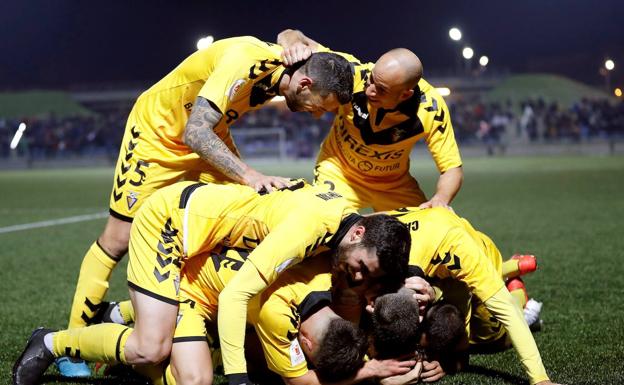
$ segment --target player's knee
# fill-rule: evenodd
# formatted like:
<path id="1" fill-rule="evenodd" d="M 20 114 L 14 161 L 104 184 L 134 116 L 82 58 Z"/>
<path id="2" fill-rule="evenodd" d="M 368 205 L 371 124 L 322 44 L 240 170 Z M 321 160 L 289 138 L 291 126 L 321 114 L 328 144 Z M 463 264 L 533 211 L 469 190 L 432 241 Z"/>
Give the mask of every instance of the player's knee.
<path id="1" fill-rule="evenodd" d="M 131 223 L 125 222 L 111 217 L 108 222 L 103 233 L 98 240 L 99 244 L 102 248 L 107 253 L 112 257 L 117 260 L 121 259 L 127 252 L 129 243 Z"/>
<path id="2" fill-rule="evenodd" d="M 176 384 L 181 385 L 212 385 L 213 381 L 213 376 L 212 372 L 203 368 L 198 365 L 194 368 L 190 370 L 186 367 L 184 371 L 175 370 Z"/>
<path id="3" fill-rule="evenodd" d="M 166 341 L 155 343 L 156 342 L 141 341 L 135 350 L 135 353 L 138 358 L 138 361 L 144 364 L 150 364 L 154 365 L 158 364 L 168 358 L 171 352 L 171 343 Z"/>

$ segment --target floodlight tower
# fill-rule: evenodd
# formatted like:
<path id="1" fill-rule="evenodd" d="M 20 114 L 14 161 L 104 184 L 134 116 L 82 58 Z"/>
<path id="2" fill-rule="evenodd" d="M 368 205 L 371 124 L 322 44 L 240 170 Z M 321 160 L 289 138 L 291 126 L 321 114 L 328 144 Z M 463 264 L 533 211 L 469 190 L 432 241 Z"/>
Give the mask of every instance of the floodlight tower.
<path id="1" fill-rule="evenodd" d="M 461 41 L 462 37 L 462 33 L 460 29 L 456 27 L 451 27 L 453 28 L 450 28 L 448 33 L 450 38 L 453 42 L 458 43 Z M 455 62 L 456 60 L 455 67 L 455 71 L 458 76 L 461 71 L 461 59 L 455 52 Z"/>
<path id="2" fill-rule="evenodd" d="M 610 75 L 611 71 L 613 71 L 615 67 L 615 62 L 611 59 L 607 59 L 604 64 L 604 69 L 605 67 L 606 71 L 604 71 L 605 77 L 605 85 L 607 93 L 609 93 L 611 89 L 611 82 Z"/>
<path id="3" fill-rule="evenodd" d="M 462 51 L 462 55 L 463 57 L 466 61 L 466 71 L 469 75 L 470 74 L 471 68 L 471 59 L 473 58 L 474 54 L 474 50 L 470 47 L 469 46 L 465 46 Z"/>

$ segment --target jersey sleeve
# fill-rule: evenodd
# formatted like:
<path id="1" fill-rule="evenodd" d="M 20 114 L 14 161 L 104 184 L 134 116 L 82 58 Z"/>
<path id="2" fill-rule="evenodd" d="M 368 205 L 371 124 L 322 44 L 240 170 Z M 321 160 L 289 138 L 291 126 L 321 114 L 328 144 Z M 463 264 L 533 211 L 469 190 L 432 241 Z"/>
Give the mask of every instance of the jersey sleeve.
<path id="1" fill-rule="evenodd" d="M 454 133 L 449 110 L 444 100 L 436 91 L 429 93 L 428 97 L 431 98 L 428 114 L 426 119 L 426 123 L 429 127 L 425 140 L 434 161 L 441 174 L 451 168 L 460 167 L 462 163 L 458 146 L 455 139 Z"/>
<path id="2" fill-rule="evenodd" d="M 464 229 L 458 227 L 454 227 L 448 231 L 438 251 L 438 254 L 432 259 L 431 263 L 439 268 L 447 269 L 449 275 L 466 283 L 470 289 L 480 300 L 484 302 L 502 288 L 504 287 L 504 282 L 490 259 L 485 253 L 482 246 Z"/>
<path id="3" fill-rule="evenodd" d="M 215 65 L 213 70 L 203 86 L 199 91 L 198 96 L 205 98 L 212 102 L 220 110 L 221 114 L 225 114 L 228 109 L 230 99 L 235 93 L 238 88 L 250 81 L 249 76 L 250 67 L 256 62 L 252 57 L 248 58 L 240 54 L 226 53 Z"/>
<path id="4" fill-rule="evenodd" d="M 247 307 L 251 298 L 265 289 L 268 285 L 262 278 L 256 269 L 251 263 L 245 262 L 237 273 L 221 292 L 218 299 L 219 307 L 217 317 L 220 342 L 225 375 L 247 373 L 246 361 L 244 352 L 245 330 Z"/>
<path id="5" fill-rule="evenodd" d="M 487 308 L 505 328 L 509 336 L 514 347 L 518 354 L 532 385 L 549 379 L 541 359 L 539 351 L 528 326 L 524 318 L 522 311 L 518 306 L 514 304 L 514 300 L 511 295 L 505 288 L 501 288 L 484 303 Z"/>
<path id="6" fill-rule="evenodd" d="M 292 312 L 284 302 L 276 304 L 277 301 L 271 301 L 264 304 L 259 316 L 259 322 L 254 326 L 258 336 L 264 353 L 268 368 L 272 371 L 283 377 L 291 378 L 302 376 L 308 371 L 307 362 L 297 338 L 297 324 L 298 322 Z"/>

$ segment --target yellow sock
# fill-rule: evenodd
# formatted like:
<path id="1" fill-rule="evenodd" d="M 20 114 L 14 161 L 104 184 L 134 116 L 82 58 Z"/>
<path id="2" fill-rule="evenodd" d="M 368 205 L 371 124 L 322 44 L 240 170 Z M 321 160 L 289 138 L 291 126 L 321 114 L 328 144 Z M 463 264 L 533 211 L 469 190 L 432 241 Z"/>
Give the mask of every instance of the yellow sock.
<path id="1" fill-rule="evenodd" d="M 122 301 L 118 304 L 121 315 L 125 323 L 128 324 L 134 322 L 135 318 L 134 310 L 132 304 L 130 300 L 125 300 L 127 301 Z"/>
<path id="2" fill-rule="evenodd" d="M 111 363 L 120 363 L 127 364 L 124 351 L 126 342 L 133 329 L 122 325 L 111 323 L 105 323 L 82 328 L 78 328 L 65 330 L 54 333 L 52 341 L 53 343 L 53 352 L 56 357 L 65 356 L 70 356 L 83 359 L 87 361 Z"/>
<path id="3" fill-rule="evenodd" d="M 117 262 L 102 249 L 96 241 L 91 246 L 85 255 L 81 267 L 71 310 L 68 328 L 74 328 L 86 326 L 97 312 L 101 303 L 107 292 L 109 286 L 108 282 L 112 272 Z"/>
<path id="4" fill-rule="evenodd" d="M 518 260 L 513 259 L 509 259 L 509 260 L 503 262 L 502 267 L 502 275 L 503 279 L 512 278 L 519 276 L 519 271 L 520 273 L 519 267 Z"/>
<path id="5" fill-rule="evenodd" d="M 528 300 L 528 299 L 524 290 L 520 289 L 516 290 L 514 290 L 510 292 L 515 301 L 520 307 L 520 309 L 524 309 L 525 306 Z"/>
<path id="6" fill-rule="evenodd" d="M 162 363 L 158 365 L 139 365 L 133 366 L 133 369 L 140 374 L 150 379 L 153 385 L 175 385 L 176 381 L 172 373 L 171 368 L 168 362 L 166 363 Z"/>

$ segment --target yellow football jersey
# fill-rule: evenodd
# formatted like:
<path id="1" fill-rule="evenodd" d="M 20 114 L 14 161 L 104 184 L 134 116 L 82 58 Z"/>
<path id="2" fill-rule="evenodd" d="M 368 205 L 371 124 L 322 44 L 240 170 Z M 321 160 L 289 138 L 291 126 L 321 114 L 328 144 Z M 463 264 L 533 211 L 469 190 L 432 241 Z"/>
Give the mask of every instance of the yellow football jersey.
<path id="1" fill-rule="evenodd" d="M 355 212 L 341 195 L 311 186 L 302 181 L 288 188 L 263 195 L 257 193 L 250 187 L 231 184 L 223 185 L 182 182 L 164 188 L 154 194 L 141 209 L 133 227 L 136 239 L 131 240 L 133 254 L 144 254 L 152 261 L 150 250 L 163 245 L 183 260 L 214 250 L 218 245 L 241 249 L 254 250 L 249 258 L 266 280 L 272 282 L 281 271 L 323 248 L 336 232 L 344 218 Z M 163 228 L 172 235 L 163 240 Z M 144 242 L 148 250 L 142 252 L 140 246 Z M 148 234 L 153 234 L 153 239 L 150 243 Z"/>
<path id="2" fill-rule="evenodd" d="M 283 273 L 271 286 L 250 301 L 247 316 L 248 323 L 254 326 L 261 343 L 269 369 L 284 377 L 297 377 L 306 373 L 308 369 L 306 359 L 297 339 L 300 322 L 320 306 L 331 304 L 331 263 L 329 258 L 320 257 L 307 260 Z M 189 261 L 183 268 L 180 286 L 181 298 L 194 300 L 198 312 L 210 321 L 214 320 L 218 305 L 218 297 L 220 292 L 241 267 L 248 255 L 248 251 L 227 248 L 219 252 L 205 253 Z M 186 331 L 192 335 L 201 335 L 201 330 Z"/>
<path id="3" fill-rule="evenodd" d="M 420 79 L 417 92 L 409 99 L 401 103 L 393 110 L 387 110 L 370 106 L 365 95 L 366 84 L 374 65 L 373 63 L 361 63 L 352 55 L 336 52 L 349 60 L 354 65 L 354 91 L 352 103 L 341 106 L 327 137 L 322 144 L 317 163 L 326 160 L 340 164 L 347 176 L 365 180 L 371 183 L 385 183 L 394 181 L 409 172 L 411 151 L 417 140 L 424 139 L 440 172 L 444 172 L 450 168 L 461 166 L 462 162 L 455 139 L 449 111 L 443 98 L 426 80 Z M 318 47 L 322 51 L 329 50 L 324 47 Z"/>
<path id="4" fill-rule="evenodd" d="M 183 251 L 186 258 L 212 250 L 219 244 L 228 247 L 244 249 L 254 249 L 248 258 L 268 282 L 274 281 L 278 274 L 290 266 L 319 251 L 336 233 L 343 219 L 354 212 L 340 195 L 301 182 L 290 188 L 262 195 L 251 193 L 233 200 L 228 188 L 211 185 L 199 186 L 189 195 L 187 203 L 177 213 L 183 239 Z M 221 200 L 213 191 L 223 189 L 228 196 Z M 221 202 L 228 202 L 224 206 Z"/>
<path id="5" fill-rule="evenodd" d="M 194 52 L 171 72 L 141 95 L 137 101 L 133 111 L 146 123 L 136 129 L 144 135 L 157 140 L 154 146 L 154 158 L 161 162 L 200 159 L 183 141 L 184 128 L 196 99 L 199 96 L 206 98 L 224 115 L 214 130 L 234 152 L 235 150 L 228 127 L 247 111 L 257 109 L 277 95 L 279 79 L 286 68 L 280 62 L 281 47 L 271 43 L 267 43 L 249 36 L 219 40 L 207 48 Z"/>
<path id="6" fill-rule="evenodd" d="M 329 258 L 319 256 L 294 267 L 285 273 L 273 284 L 250 303 L 248 313 L 248 322 L 254 326 L 264 351 L 268 368 L 281 376 L 290 378 L 301 376 L 307 372 L 307 362 L 297 339 L 300 322 L 324 305 L 331 305 L 331 264 Z"/>
<path id="7" fill-rule="evenodd" d="M 483 303 L 505 285 L 501 277 L 502 265 L 502 259 L 498 250 L 486 236 L 476 230 L 464 219 L 444 208 L 421 209 L 417 208 L 403 208 L 388 213 L 407 225 L 411 235 L 411 246 L 409 264 L 420 267 L 428 277 L 444 278 L 451 277 L 464 282 L 468 287 Z"/>

